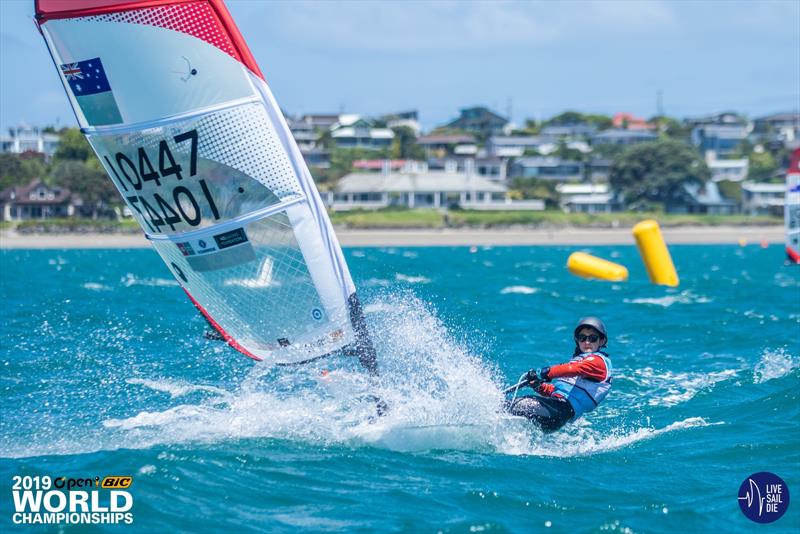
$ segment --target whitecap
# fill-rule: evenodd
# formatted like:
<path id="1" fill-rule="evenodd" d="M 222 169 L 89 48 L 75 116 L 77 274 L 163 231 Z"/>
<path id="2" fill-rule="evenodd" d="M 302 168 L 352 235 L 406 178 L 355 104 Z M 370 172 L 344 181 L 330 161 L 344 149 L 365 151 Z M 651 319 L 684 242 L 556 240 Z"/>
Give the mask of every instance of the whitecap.
<path id="1" fill-rule="evenodd" d="M 172 398 L 183 396 L 191 393 L 200 391 L 224 395 L 228 395 L 228 392 L 220 388 L 212 386 L 199 385 L 191 384 L 187 382 L 163 380 L 153 380 L 138 378 L 132 378 L 125 381 L 134 385 L 141 385 L 152 390 L 169 393 Z"/>
<path id="2" fill-rule="evenodd" d="M 800 365 L 800 359 L 795 358 L 784 349 L 779 349 L 775 351 L 766 350 L 761 356 L 759 362 L 755 365 L 753 374 L 755 383 L 759 384 L 773 379 L 780 378 L 789 374 Z"/>
<path id="3" fill-rule="evenodd" d="M 713 302 L 713 299 L 700 295 L 696 295 L 687 290 L 675 295 L 666 295 L 662 297 L 639 298 L 629 299 L 624 299 L 624 303 L 654 305 L 665 307 L 669 307 L 675 304 L 705 304 Z"/>
<path id="4" fill-rule="evenodd" d="M 417 284 L 417 283 L 426 284 L 432 282 L 429 278 L 422 276 L 411 276 L 400 273 L 396 273 L 395 278 L 397 281 L 410 283 Z"/>
<path id="5" fill-rule="evenodd" d="M 179 285 L 177 281 L 173 279 L 151 278 L 141 279 L 131 273 L 127 273 L 120 281 L 125 287 L 130 287 L 135 285 L 161 287 L 162 286 L 177 286 Z"/>
<path id="6" fill-rule="evenodd" d="M 540 291 L 538 288 L 521 285 L 515 286 L 510 286 L 503 288 L 500 292 L 500 294 L 534 294 Z"/>
<path id="7" fill-rule="evenodd" d="M 88 290 L 95 291 L 109 291 L 113 289 L 107 285 L 91 282 L 89 282 L 82 285 L 83 288 Z"/>

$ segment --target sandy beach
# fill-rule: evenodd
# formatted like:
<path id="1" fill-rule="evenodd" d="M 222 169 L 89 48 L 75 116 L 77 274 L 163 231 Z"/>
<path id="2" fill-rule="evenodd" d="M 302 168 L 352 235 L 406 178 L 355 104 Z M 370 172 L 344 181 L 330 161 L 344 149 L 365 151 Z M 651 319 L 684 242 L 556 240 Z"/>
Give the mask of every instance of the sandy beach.
<path id="1" fill-rule="evenodd" d="M 399 246 L 541 245 L 615 245 L 634 244 L 630 228 L 607 229 L 575 228 L 547 229 L 509 228 L 505 229 L 379 230 L 336 229 L 336 233 L 343 247 Z M 0 235 L 0 249 L 13 249 L 140 248 L 151 246 L 142 234 L 20 234 L 4 230 Z M 664 227 L 663 232 L 667 244 L 738 244 L 742 239 L 750 244 L 771 243 L 784 243 L 784 228 L 779 226 Z"/>

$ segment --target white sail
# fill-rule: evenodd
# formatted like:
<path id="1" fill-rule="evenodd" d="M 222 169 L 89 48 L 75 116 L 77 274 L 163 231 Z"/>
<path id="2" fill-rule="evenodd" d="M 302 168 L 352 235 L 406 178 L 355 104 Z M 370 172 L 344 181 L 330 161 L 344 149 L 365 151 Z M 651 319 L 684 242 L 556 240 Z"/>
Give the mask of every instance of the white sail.
<path id="1" fill-rule="evenodd" d="M 221 0 L 179 1 L 37 0 L 37 20 L 83 132 L 147 236 L 193 302 L 231 345 L 251 357 L 278 363 L 298 362 L 356 344 L 363 327 L 353 282 L 317 190 L 275 100 Z"/>

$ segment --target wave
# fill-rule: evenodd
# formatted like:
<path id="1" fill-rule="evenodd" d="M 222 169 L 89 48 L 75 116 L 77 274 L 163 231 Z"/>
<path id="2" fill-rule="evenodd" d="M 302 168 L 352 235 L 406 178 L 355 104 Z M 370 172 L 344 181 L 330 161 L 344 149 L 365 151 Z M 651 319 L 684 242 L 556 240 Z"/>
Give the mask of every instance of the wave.
<path id="1" fill-rule="evenodd" d="M 130 287 L 135 285 L 160 287 L 163 286 L 177 286 L 179 285 L 177 281 L 173 279 L 149 278 L 142 279 L 131 273 L 127 273 L 119 282 L 126 287 Z"/>
<path id="2" fill-rule="evenodd" d="M 137 378 L 132 378 L 125 381 L 129 384 L 140 385 L 153 390 L 168 393 L 173 398 L 184 396 L 196 392 L 206 392 L 224 395 L 229 393 L 225 390 L 214 386 L 196 385 L 180 381 L 158 380 L 152 380 Z"/>
<path id="3" fill-rule="evenodd" d="M 657 305 L 655 306 L 669 307 L 675 304 L 705 304 L 713 302 L 713 299 L 700 295 L 696 295 L 687 290 L 675 295 L 668 295 L 661 297 L 643 298 L 623 299 L 625 303 L 634 304 Z"/>
<path id="4" fill-rule="evenodd" d="M 503 288 L 500 292 L 500 294 L 523 294 L 527 295 L 530 294 L 534 294 L 540 291 L 538 288 L 521 285 L 511 286 Z"/>
<path id="5" fill-rule="evenodd" d="M 400 282 L 405 282 L 414 284 L 419 283 L 426 284 L 431 282 L 431 279 L 423 276 L 411 276 L 400 273 L 396 273 L 395 279 Z"/>
<path id="6" fill-rule="evenodd" d="M 661 428 L 644 427 L 626 432 L 615 431 L 608 435 L 599 434 L 591 429 L 586 420 L 580 420 L 573 426 L 577 426 L 581 429 L 577 432 L 561 433 L 557 435 L 547 436 L 542 445 L 534 449 L 534 454 L 540 456 L 570 457 L 591 455 L 613 451 L 672 432 L 694 428 L 726 424 L 722 422 L 709 422 L 701 417 L 690 417 L 670 424 Z"/>
<path id="7" fill-rule="evenodd" d="M 112 289 L 111 287 L 100 283 L 88 282 L 89 283 L 84 283 L 81 287 L 88 290 L 95 291 L 111 291 Z"/>
<path id="8" fill-rule="evenodd" d="M 755 364 L 753 375 L 754 379 L 754 383 L 759 384 L 788 375 L 795 369 L 800 367 L 800 359 L 794 357 L 784 349 L 776 350 L 765 350 L 756 366 Z"/>
<path id="9" fill-rule="evenodd" d="M 671 407 L 688 401 L 695 397 L 699 392 L 713 388 L 717 383 L 737 377 L 739 371 L 731 369 L 707 373 L 701 372 L 675 372 L 668 370 L 657 370 L 650 367 L 633 370 L 633 377 L 628 377 L 622 373 L 617 373 L 618 379 L 631 379 L 641 388 L 648 392 L 647 405 L 652 406 L 658 406 Z M 640 395 L 636 394 L 629 394 L 636 402 L 641 402 Z"/>

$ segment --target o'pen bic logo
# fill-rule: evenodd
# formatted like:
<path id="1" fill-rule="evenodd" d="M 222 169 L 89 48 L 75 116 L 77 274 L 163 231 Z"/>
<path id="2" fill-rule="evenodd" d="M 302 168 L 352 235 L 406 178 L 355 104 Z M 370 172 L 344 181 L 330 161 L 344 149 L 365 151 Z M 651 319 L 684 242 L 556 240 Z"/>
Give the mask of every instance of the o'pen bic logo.
<path id="1" fill-rule="evenodd" d="M 751 475 L 743 481 L 739 489 L 738 500 L 740 508 L 746 517 L 755 522 L 764 524 L 776 521 L 782 517 L 788 508 L 790 499 L 788 485 L 778 476 L 769 472 L 759 472 Z"/>

